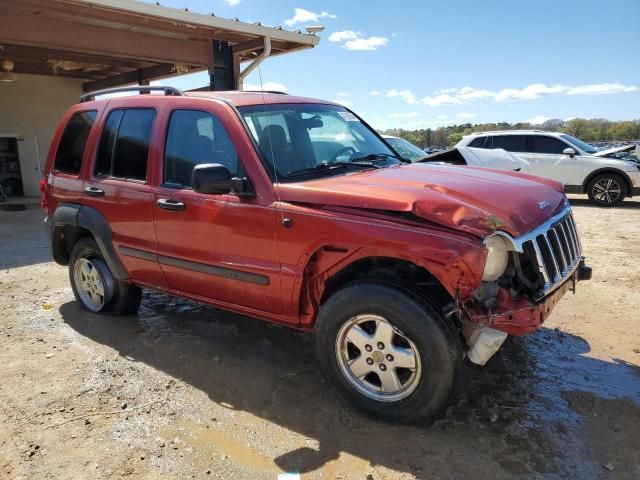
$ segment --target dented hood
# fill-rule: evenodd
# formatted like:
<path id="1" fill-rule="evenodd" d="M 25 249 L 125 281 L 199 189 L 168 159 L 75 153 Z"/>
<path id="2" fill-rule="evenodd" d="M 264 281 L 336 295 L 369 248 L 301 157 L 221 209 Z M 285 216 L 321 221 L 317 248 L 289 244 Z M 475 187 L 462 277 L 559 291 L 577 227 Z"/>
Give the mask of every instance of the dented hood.
<path id="1" fill-rule="evenodd" d="M 550 218 L 564 205 L 565 199 L 562 185 L 554 181 L 520 173 L 465 166 L 446 166 L 422 164 L 408 164 L 399 166 L 373 170 L 303 182 L 278 185 L 280 199 L 285 202 L 311 204 L 319 206 L 336 206 L 383 211 L 410 212 L 423 219 L 440 225 L 469 233 L 482 238 L 497 230 L 502 230 L 516 237 L 528 232 Z"/>

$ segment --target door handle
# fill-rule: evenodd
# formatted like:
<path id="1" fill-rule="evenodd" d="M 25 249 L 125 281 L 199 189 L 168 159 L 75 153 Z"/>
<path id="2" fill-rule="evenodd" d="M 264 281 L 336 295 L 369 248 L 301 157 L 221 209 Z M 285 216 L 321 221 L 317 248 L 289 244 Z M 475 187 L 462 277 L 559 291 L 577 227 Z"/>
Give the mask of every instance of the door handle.
<path id="1" fill-rule="evenodd" d="M 89 196 L 96 197 L 101 197 L 105 195 L 105 192 L 101 189 L 91 186 L 89 186 L 84 189 L 85 194 Z"/>
<path id="2" fill-rule="evenodd" d="M 186 207 L 184 203 L 176 200 L 168 199 L 160 199 L 156 201 L 159 208 L 174 211 L 184 211 Z"/>

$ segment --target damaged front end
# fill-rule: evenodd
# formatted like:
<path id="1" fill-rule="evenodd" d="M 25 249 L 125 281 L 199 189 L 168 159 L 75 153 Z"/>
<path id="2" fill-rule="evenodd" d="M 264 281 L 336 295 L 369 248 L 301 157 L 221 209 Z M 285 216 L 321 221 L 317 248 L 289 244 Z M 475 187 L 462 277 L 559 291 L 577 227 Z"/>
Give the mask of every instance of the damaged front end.
<path id="1" fill-rule="evenodd" d="M 476 363 L 483 365 L 500 346 L 508 334 L 521 335 L 535 331 L 544 322 L 562 296 L 569 290 L 574 291 L 578 281 L 591 279 L 591 268 L 585 265 L 580 241 L 570 207 L 566 206 L 560 212 L 532 231 L 517 238 L 498 231 L 486 239 L 487 257 L 481 285 L 473 291 L 471 297 L 459 304 L 460 316 L 464 326 L 464 332 L 469 348 L 469 358 Z"/>

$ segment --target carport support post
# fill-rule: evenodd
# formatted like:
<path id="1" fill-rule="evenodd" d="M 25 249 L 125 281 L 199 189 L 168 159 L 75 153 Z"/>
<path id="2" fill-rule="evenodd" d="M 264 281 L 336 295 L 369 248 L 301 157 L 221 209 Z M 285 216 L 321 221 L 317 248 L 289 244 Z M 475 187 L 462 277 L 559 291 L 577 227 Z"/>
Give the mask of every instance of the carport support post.
<path id="1" fill-rule="evenodd" d="M 236 72 L 233 51 L 228 42 L 224 41 L 212 40 L 213 65 L 209 70 L 210 81 L 209 86 L 209 91 L 232 90 L 237 89 Z"/>

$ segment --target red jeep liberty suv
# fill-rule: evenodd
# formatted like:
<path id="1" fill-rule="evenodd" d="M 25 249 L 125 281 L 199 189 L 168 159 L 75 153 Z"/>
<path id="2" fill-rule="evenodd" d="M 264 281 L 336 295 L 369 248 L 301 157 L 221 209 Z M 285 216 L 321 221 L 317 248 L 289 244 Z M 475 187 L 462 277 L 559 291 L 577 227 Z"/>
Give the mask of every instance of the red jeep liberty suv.
<path id="1" fill-rule="evenodd" d="M 276 93 L 240 92 L 184 93 L 172 87 L 126 87 L 144 94 L 96 100 L 98 96 L 115 90 L 85 94 L 65 115 L 54 135 L 41 184 L 55 262 L 68 266 L 75 299 L 90 312 L 124 315 L 137 312 L 143 287 L 158 290 L 314 333 L 319 364 L 340 392 L 365 411 L 396 421 L 414 421 L 431 415 L 446 403 L 465 354 L 475 363 L 484 364 L 508 336 L 535 332 L 564 293 L 575 288 L 577 281 L 590 278 L 569 204 L 559 183 L 514 172 L 469 167 L 409 163 L 358 116 L 339 104 Z"/>

